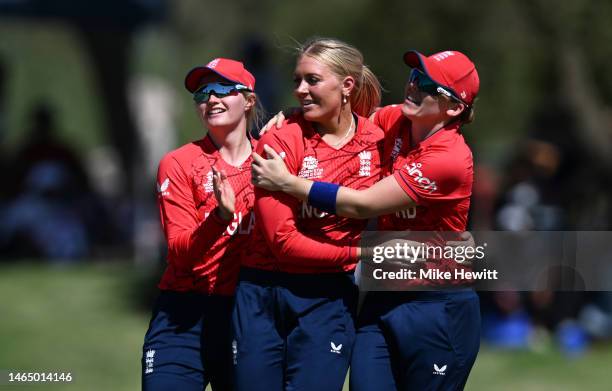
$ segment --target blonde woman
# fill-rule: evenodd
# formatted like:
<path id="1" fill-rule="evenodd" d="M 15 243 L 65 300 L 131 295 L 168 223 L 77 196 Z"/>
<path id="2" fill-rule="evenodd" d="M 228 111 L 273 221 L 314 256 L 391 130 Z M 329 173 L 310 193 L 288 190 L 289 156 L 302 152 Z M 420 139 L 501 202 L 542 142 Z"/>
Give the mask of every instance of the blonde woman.
<path id="1" fill-rule="evenodd" d="M 412 68 L 402 104 L 387 106 L 377 111 L 372 117 L 373 122 L 385 131 L 384 157 L 390 160 L 384 171 L 385 178 L 368 189 L 356 190 L 334 183 L 314 182 L 291 174 L 273 148 L 261 146 L 272 159 L 265 160 L 256 154 L 253 166 L 254 184 L 269 190 L 280 190 L 329 213 L 352 218 L 365 218 L 380 216 L 378 229 L 397 231 L 430 231 L 434 240 L 439 240 L 445 232 L 460 233 L 466 229 L 473 179 L 473 156 L 461 133 L 461 126 L 473 120 L 473 104 L 479 90 L 479 77 L 473 62 L 459 51 L 445 51 L 426 56 L 413 50 L 404 54 L 404 62 Z M 351 363 L 351 390 L 463 390 L 479 349 L 480 323 L 479 299 L 468 281 L 416 278 L 405 282 L 405 292 L 371 292 L 367 296 L 359 316 L 357 336 Z M 428 260 L 425 267 L 448 271 L 465 267 L 452 260 Z M 455 287 L 447 289 L 449 283 Z"/>
<path id="2" fill-rule="evenodd" d="M 236 390 L 341 390 L 346 376 L 355 335 L 353 317 L 357 296 L 353 273 L 357 260 L 355 245 L 366 222 L 329 214 L 287 195 L 257 189 L 255 195 L 255 211 L 257 225 L 249 251 L 243 260 L 233 317 Z M 382 131 L 366 119 L 380 101 L 380 86 L 376 78 L 364 64 L 362 54 L 352 46 L 336 39 L 314 39 L 299 48 L 294 74 L 294 95 L 301 107 L 302 114 L 284 123 L 282 129 L 267 132 L 259 142 L 273 146 L 281 154 L 290 172 L 304 179 L 333 181 L 353 189 L 364 189 L 378 181 L 380 174 L 379 143 L 383 136 Z"/>

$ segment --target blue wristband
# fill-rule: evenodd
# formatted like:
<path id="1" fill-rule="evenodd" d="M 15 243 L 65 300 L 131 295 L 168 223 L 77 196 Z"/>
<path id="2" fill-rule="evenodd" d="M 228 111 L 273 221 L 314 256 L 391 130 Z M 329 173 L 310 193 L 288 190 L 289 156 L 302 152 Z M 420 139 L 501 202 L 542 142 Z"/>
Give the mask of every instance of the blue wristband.
<path id="1" fill-rule="evenodd" d="M 336 197 L 339 190 L 340 186 L 336 184 L 325 182 L 314 182 L 309 192 L 308 199 L 308 203 L 318 209 L 332 214 L 336 214 Z"/>

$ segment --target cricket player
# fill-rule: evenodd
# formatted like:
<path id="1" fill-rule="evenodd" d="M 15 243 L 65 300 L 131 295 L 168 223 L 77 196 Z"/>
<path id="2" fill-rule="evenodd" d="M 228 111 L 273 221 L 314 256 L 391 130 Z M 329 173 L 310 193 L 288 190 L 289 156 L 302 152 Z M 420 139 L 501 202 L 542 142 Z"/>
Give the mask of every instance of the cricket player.
<path id="1" fill-rule="evenodd" d="M 367 222 L 338 216 L 313 207 L 285 194 L 258 189 L 255 193 L 255 212 L 257 223 L 252 245 L 244 260 L 236 293 L 236 303 L 233 316 L 234 342 L 235 385 L 237 390 L 341 390 L 346 376 L 355 336 L 353 317 L 358 293 L 353 274 L 357 259 L 355 242 Z M 334 39 L 315 39 L 300 48 L 294 73 L 295 95 L 304 113 L 285 123 L 282 128 L 265 134 L 259 144 L 266 143 L 278 150 L 291 173 L 305 179 L 333 181 L 353 189 L 365 189 L 380 179 L 379 146 L 384 134 L 366 118 L 380 102 L 380 86 L 375 76 L 364 64 L 362 54 L 352 46 Z"/>
<path id="2" fill-rule="evenodd" d="M 473 104 L 479 89 L 479 77 L 473 62 L 461 52 L 447 50 L 427 57 L 413 50 L 404 54 L 404 62 L 412 68 L 403 104 L 385 107 L 375 113 L 372 121 L 385 131 L 385 149 L 383 155 L 388 161 L 388 176 L 368 189 L 358 190 L 320 181 L 316 182 L 291 175 L 272 146 L 261 146 L 271 159 L 267 160 L 254 153 L 253 173 L 254 183 L 268 190 L 281 190 L 322 210 L 342 216 L 356 218 L 380 216 L 379 227 L 384 230 L 401 230 L 451 232 L 463 232 L 466 228 L 473 178 L 473 161 L 472 154 L 461 133 L 461 126 L 473 120 Z M 440 289 L 435 291 L 389 292 L 372 292 L 368 294 L 359 317 L 356 341 L 351 362 L 351 390 L 456 390 L 464 387 L 479 349 L 480 317 L 478 297 L 465 281 L 453 281 L 455 289 Z M 408 288 L 433 288 L 446 286 L 448 282 L 424 279 L 407 281 Z M 459 266 L 451 260 L 440 266 L 450 270 Z"/>
<path id="3" fill-rule="evenodd" d="M 168 247 L 167 266 L 159 284 L 160 294 L 144 341 L 142 363 L 142 390 L 202 390 L 210 383 L 213 390 L 232 390 L 232 368 L 230 321 L 241 256 L 254 225 L 253 205 L 254 195 L 250 177 L 252 142 L 247 135 L 248 126 L 253 126 L 261 115 L 262 109 L 254 92 L 255 78 L 240 62 L 224 58 L 218 58 L 193 69 L 186 76 L 185 87 L 193 96 L 196 112 L 208 134 L 201 139 L 185 145 L 167 154 L 160 162 L 157 179 L 158 202 L 161 220 Z"/>

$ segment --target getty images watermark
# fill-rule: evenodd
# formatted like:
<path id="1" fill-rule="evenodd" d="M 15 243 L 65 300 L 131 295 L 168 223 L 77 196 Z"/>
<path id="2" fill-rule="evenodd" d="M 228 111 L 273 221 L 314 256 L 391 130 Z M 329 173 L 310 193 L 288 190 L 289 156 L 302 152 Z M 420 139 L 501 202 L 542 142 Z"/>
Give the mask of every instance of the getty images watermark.
<path id="1" fill-rule="evenodd" d="M 468 233 L 444 232 L 393 232 L 367 231 L 362 236 L 361 243 L 362 253 L 356 274 L 360 290 L 371 291 L 437 290 L 446 288 L 470 286 L 478 290 L 490 291 L 505 290 L 530 291 L 554 290 L 563 291 L 612 291 L 612 231 L 570 231 L 524 232 L 480 231 Z"/>
<path id="2" fill-rule="evenodd" d="M 381 266 L 372 270 L 372 277 L 377 280 L 420 280 L 433 281 L 437 280 L 452 281 L 470 281 L 486 279 L 498 280 L 498 271 L 486 268 L 476 271 L 466 267 L 447 268 L 449 266 L 441 261 L 450 260 L 464 266 L 473 265 L 474 261 L 480 261 L 485 259 L 485 250 L 488 244 L 474 245 L 468 237 L 453 244 L 438 245 L 422 243 L 406 240 L 397 239 L 383 245 L 373 246 L 372 251 L 372 263 Z M 386 261 L 400 270 L 385 270 L 381 264 Z M 437 260 L 440 265 L 445 265 L 444 269 L 437 267 L 421 267 L 426 265 L 429 259 L 429 266 Z"/>

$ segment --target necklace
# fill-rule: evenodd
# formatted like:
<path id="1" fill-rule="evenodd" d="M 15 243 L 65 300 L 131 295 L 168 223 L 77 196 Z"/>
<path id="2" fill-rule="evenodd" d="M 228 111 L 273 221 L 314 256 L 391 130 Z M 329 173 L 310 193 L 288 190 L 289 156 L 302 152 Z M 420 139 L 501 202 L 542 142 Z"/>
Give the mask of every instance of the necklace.
<path id="1" fill-rule="evenodd" d="M 336 148 L 344 142 L 344 141 L 349 135 L 353 130 L 355 125 L 355 121 L 353 115 L 351 115 L 351 123 L 343 137 L 333 144 L 332 143 L 332 147 Z"/>

